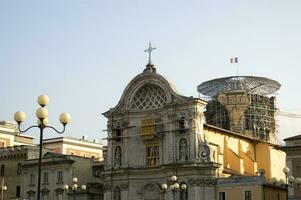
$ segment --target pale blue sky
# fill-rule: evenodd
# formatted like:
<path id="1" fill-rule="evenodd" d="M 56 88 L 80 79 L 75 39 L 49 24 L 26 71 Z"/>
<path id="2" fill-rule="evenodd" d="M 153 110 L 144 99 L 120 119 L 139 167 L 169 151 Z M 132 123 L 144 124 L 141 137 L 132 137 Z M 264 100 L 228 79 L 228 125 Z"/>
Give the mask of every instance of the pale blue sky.
<path id="1" fill-rule="evenodd" d="M 278 107 L 283 111 L 301 113 L 300 77 L 301 55 L 301 0 L 254 0 L 250 1 L 234 0 L 199 0 L 195 1 L 157 0 L 150 1 L 138 0 L 134 1 L 70 0 L 25 0 L 0 0 L 0 63 L 1 77 L 0 120 L 13 120 L 14 111 L 23 110 L 28 114 L 25 126 L 35 123 L 36 98 L 40 94 L 48 94 L 50 98 L 49 111 L 51 124 L 60 128 L 57 117 L 61 112 L 66 111 L 72 115 L 72 122 L 64 135 L 78 137 L 85 134 L 91 139 L 105 137 L 106 121 L 101 114 L 117 104 L 127 83 L 136 75 L 143 71 L 148 57 L 143 51 L 150 40 L 157 49 L 153 54 L 153 61 L 159 73 L 170 79 L 182 94 L 197 97 L 196 86 L 202 82 L 214 78 L 235 75 L 236 67 L 229 64 L 229 56 L 239 56 L 240 75 L 248 75 L 265 76 L 278 81 L 282 84 L 278 97 Z M 280 139 L 301 133 L 301 119 L 280 117 Z M 47 137 L 59 135 L 47 132 Z M 38 138 L 37 130 L 30 133 Z"/>

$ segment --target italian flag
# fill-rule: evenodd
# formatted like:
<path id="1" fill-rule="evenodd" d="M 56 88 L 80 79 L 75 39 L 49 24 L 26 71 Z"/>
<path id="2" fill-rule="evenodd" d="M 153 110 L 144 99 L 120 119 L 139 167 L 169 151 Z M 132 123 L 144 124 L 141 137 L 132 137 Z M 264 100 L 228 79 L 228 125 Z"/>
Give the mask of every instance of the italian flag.
<path id="1" fill-rule="evenodd" d="M 230 63 L 238 63 L 238 57 L 233 57 L 231 58 L 230 59 Z"/>

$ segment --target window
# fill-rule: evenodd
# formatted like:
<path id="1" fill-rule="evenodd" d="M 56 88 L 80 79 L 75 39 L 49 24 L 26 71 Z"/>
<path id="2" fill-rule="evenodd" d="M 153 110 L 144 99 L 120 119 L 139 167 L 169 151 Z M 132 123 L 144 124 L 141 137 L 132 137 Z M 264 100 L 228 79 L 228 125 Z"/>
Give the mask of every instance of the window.
<path id="1" fill-rule="evenodd" d="M 115 138 L 116 136 L 115 140 L 116 142 L 120 142 L 121 141 L 122 131 L 120 127 L 117 127 L 115 130 Z"/>
<path id="2" fill-rule="evenodd" d="M 63 200 L 63 193 L 57 193 L 56 196 L 56 200 Z"/>
<path id="3" fill-rule="evenodd" d="M 22 171 L 22 167 L 21 163 L 18 163 L 17 170 L 17 174 L 20 175 L 21 175 Z"/>
<path id="4" fill-rule="evenodd" d="M 219 192 L 219 200 L 225 200 L 226 199 L 225 196 L 225 192 Z"/>
<path id="5" fill-rule="evenodd" d="M 154 166 L 159 165 L 159 146 L 158 144 L 154 144 L 152 145 L 148 145 L 147 148 L 147 164 L 150 166 Z"/>
<path id="6" fill-rule="evenodd" d="M 63 196 L 64 190 L 62 188 L 59 188 L 55 189 L 56 196 L 55 200 L 63 200 Z"/>
<path id="7" fill-rule="evenodd" d="M 49 190 L 48 189 L 44 189 L 40 192 L 42 192 L 41 196 L 42 198 L 40 199 L 45 200 L 49 200 Z"/>
<path id="8" fill-rule="evenodd" d="M 149 110 L 159 108 L 163 106 L 167 103 L 167 97 L 163 89 L 160 87 L 156 85 L 152 84 L 146 84 L 140 88 L 136 93 L 134 97 L 132 98 L 131 103 L 131 108 L 139 110 Z"/>
<path id="9" fill-rule="evenodd" d="M 5 142 L 1 141 L 0 142 L 0 148 L 6 147 L 5 146 Z"/>
<path id="10" fill-rule="evenodd" d="M 62 183 L 63 181 L 63 171 L 58 171 L 57 174 L 57 181 L 58 183 Z"/>
<path id="11" fill-rule="evenodd" d="M 29 200 L 35 200 L 35 192 L 31 191 L 29 191 L 28 194 Z"/>
<path id="12" fill-rule="evenodd" d="M 43 177 L 43 184 L 48 184 L 48 172 L 44 172 Z"/>
<path id="13" fill-rule="evenodd" d="M 16 190 L 16 197 L 20 197 L 20 190 L 21 190 L 19 185 L 18 187 L 17 185 Z"/>
<path id="14" fill-rule="evenodd" d="M 155 129 L 156 128 L 155 125 L 155 119 L 144 119 L 143 121 L 142 119 L 141 135 L 144 140 L 154 139 L 152 138 L 154 138 L 156 134 Z"/>
<path id="15" fill-rule="evenodd" d="M 75 152 L 73 151 L 69 151 L 70 156 L 71 155 L 75 155 Z"/>
<path id="16" fill-rule="evenodd" d="M 252 192 L 249 190 L 248 190 L 244 192 L 245 194 L 245 200 L 252 200 Z"/>
<path id="17" fill-rule="evenodd" d="M 30 178 L 29 183 L 30 185 L 34 185 L 35 183 L 35 174 L 30 174 Z"/>
<path id="18" fill-rule="evenodd" d="M 0 174 L 2 178 L 4 176 L 5 172 L 5 165 L 3 163 L 1 166 L 1 174 Z"/>
<path id="19" fill-rule="evenodd" d="M 116 186 L 114 189 L 114 200 L 121 200 L 121 192 L 120 188 Z"/>

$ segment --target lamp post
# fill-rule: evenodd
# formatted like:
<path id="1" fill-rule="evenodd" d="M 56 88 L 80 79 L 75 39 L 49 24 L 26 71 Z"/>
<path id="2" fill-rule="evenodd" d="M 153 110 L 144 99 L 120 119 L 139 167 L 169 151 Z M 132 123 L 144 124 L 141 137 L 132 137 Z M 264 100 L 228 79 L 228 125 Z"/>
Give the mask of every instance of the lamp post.
<path id="1" fill-rule="evenodd" d="M 39 151 L 38 172 L 38 187 L 37 191 L 38 195 L 37 194 L 37 199 L 40 200 L 40 196 L 41 178 L 41 172 L 42 156 L 42 152 L 43 132 L 45 128 L 49 128 L 60 134 L 62 134 L 65 130 L 65 126 L 70 122 L 71 118 L 69 114 L 67 113 L 62 113 L 59 117 L 59 119 L 63 126 L 63 130 L 59 131 L 53 127 L 52 126 L 48 126 L 48 110 L 44 107 L 48 104 L 49 100 L 49 99 L 47 95 L 40 95 L 37 100 L 37 101 L 40 106 L 36 111 L 36 115 L 38 119 L 37 121 L 38 125 L 35 125 L 31 126 L 24 130 L 21 130 L 20 126 L 23 121 L 25 120 L 26 116 L 24 112 L 19 111 L 14 114 L 14 118 L 15 120 L 18 124 L 18 129 L 21 133 L 25 133 L 26 132 L 32 128 L 39 128 L 40 130 L 40 136 Z"/>
<path id="2" fill-rule="evenodd" d="M 2 178 L 2 182 L 0 187 L 1 191 L 1 200 L 4 200 L 4 191 L 6 191 L 8 189 L 7 186 L 4 185 L 4 178 Z"/>
<path id="3" fill-rule="evenodd" d="M 285 173 L 285 180 L 286 194 L 286 199 L 288 200 L 288 180 L 287 176 L 288 178 L 289 168 L 288 167 L 284 167 L 283 170 L 284 175 Z"/>
<path id="4" fill-rule="evenodd" d="M 168 190 L 170 190 L 172 193 L 172 199 L 175 200 L 176 195 L 176 191 L 181 190 L 182 190 L 182 191 L 187 189 L 187 185 L 184 183 L 183 183 L 180 185 L 177 181 L 177 176 L 173 175 L 170 179 L 169 183 L 166 183 L 162 184 L 161 188 L 162 188 L 163 193 L 164 193 Z"/>
<path id="5" fill-rule="evenodd" d="M 77 177 L 74 177 L 72 180 L 72 186 L 66 185 L 64 185 L 64 189 L 67 193 L 69 189 L 70 190 L 74 193 L 78 190 L 78 183 L 77 185 L 78 180 Z M 85 191 L 86 189 L 86 185 L 81 185 L 80 189 L 81 191 Z M 75 196 L 73 193 L 73 199 L 75 200 Z"/>
<path id="6" fill-rule="evenodd" d="M 284 184 L 286 188 L 286 199 L 288 200 L 288 190 L 289 188 L 293 188 L 295 190 L 299 189 L 299 187 L 301 183 L 301 178 L 296 178 L 293 176 L 288 176 L 289 170 L 288 166 L 283 168 L 283 172 L 285 175 L 285 180 L 281 179 L 279 182 L 281 183 L 279 184 Z"/>

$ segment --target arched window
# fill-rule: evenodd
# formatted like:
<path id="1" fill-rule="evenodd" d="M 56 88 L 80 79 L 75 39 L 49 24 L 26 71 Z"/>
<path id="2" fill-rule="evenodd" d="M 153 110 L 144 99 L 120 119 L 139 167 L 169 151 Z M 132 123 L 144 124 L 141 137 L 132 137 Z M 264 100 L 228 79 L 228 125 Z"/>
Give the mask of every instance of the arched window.
<path id="1" fill-rule="evenodd" d="M 131 103 L 131 107 L 132 109 L 143 110 L 149 110 L 162 107 L 167 103 L 167 97 L 163 89 L 160 87 L 154 84 L 146 84 L 143 86 L 137 91 L 132 99 Z"/>
<path id="2" fill-rule="evenodd" d="M 114 200 L 121 200 L 121 191 L 119 187 L 117 185 L 114 189 Z"/>

